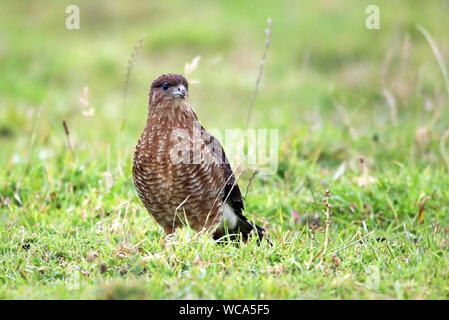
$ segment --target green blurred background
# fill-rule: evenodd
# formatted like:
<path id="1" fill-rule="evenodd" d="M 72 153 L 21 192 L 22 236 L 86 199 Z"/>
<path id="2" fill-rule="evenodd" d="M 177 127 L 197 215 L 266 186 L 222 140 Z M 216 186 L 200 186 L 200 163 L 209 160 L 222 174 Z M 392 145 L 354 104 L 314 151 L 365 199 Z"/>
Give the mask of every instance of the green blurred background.
<path id="1" fill-rule="evenodd" d="M 447 94 L 441 72 L 429 45 L 415 25 L 422 24 L 431 32 L 446 61 L 449 54 L 447 13 L 449 9 L 448 1 L 263 1 L 129 1 L 121 3 L 108 1 L 2 1 L 0 33 L 0 104 L 1 160 L 4 165 L 15 153 L 24 156 L 34 125 L 38 125 L 37 138 L 50 148 L 63 148 L 65 142 L 61 122 L 66 119 L 71 131 L 74 147 L 93 156 L 105 151 L 108 146 L 130 153 L 145 121 L 148 89 L 152 79 L 165 72 L 184 72 L 184 65 L 196 56 L 201 56 L 198 68 L 187 77 L 200 82 L 190 87 L 191 102 L 205 128 L 227 128 L 244 127 L 263 49 L 268 16 L 274 20 L 273 36 L 251 122 L 251 127 L 279 129 L 283 139 L 302 130 L 318 130 L 315 139 L 330 153 L 337 154 L 337 162 L 354 153 L 400 161 L 429 161 L 433 163 L 442 160 L 427 153 L 415 155 L 400 150 L 412 148 L 416 130 L 425 123 L 431 123 L 436 135 L 445 129 L 447 112 Z M 126 104 L 123 97 L 128 61 L 135 45 L 144 34 L 146 38 L 130 76 Z M 365 26 L 365 9 L 371 3 L 380 7 L 380 30 L 368 30 Z M 80 30 L 69 30 L 65 27 L 66 7 L 74 3 L 80 7 Z M 86 85 L 88 90 L 89 109 L 94 108 L 94 117 L 83 116 L 80 98 Z M 396 100 L 398 116 L 393 120 L 382 88 L 387 88 Z M 437 147 L 430 136 L 429 149 L 435 153 Z M 378 137 L 382 147 L 371 144 L 373 136 Z M 392 128 L 405 123 L 399 131 Z M 306 152 L 308 145 L 300 145 Z M 335 164 L 330 156 L 329 165 Z M 40 111 L 40 121 L 35 120 Z"/>

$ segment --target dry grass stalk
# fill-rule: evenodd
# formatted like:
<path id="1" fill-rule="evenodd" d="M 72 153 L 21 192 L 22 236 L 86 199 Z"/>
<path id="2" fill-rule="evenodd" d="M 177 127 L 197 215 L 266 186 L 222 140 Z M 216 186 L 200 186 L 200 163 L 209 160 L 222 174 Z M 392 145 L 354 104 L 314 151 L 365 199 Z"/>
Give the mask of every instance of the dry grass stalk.
<path id="1" fill-rule="evenodd" d="M 250 180 L 246 188 L 245 197 L 244 195 L 244 200 L 246 203 L 246 198 L 250 187 L 253 181 L 253 180 L 258 173 L 258 169 L 256 168 L 253 172 L 250 178 Z"/>
<path id="2" fill-rule="evenodd" d="M 448 94 L 449 96 L 449 77 L 445 63 L 441 53 L 432 36 L 422 25 L 417 25 L 417 29 L 423 34 L 430 45 L 437 61 L 439 65 L 441 72 L 442 72 Z M 449 137 L 449 128 L 447 128 L 440 140 L 440 152 L 442 156 L 448 170 L 449 170 L 449 157 L 446 151 L 445 145 L 447 140 Z"/>
<path id="3" fill-rule="evenodd" d="M 383 88 L 382 93 L 384 96 L 386 100 L 389 107 L 390 112 L 389 114 L 390 122 L 395 123 L 396 123 L 397 115 L 397 107 L 396 100 L 393 94 L 387 88 Z"/>
<path id="4" fill-rule="evenodd" d="M 199 61 L 200 61 L 201 57 L 202 56 L 197 56 L 189 63 L 188 61 L 185 65 L 184 70 L 184 75 L 186 76 L 188 75 L 197 69 Z"/>
<path id="5" fill-rule="evenodd" d="M 391 200 L 389 196 L 381 182 L 379 181 L 377 177 L 376 176 L 375 180 L 384 193 L 387 201 L 389 205 L 389 206 L 393 213 L 395 218 L 396 222 L 399 222 L 398 215 L 396 209 L 395 209 Z"/>
<path id="6" fill-rule="evenodd" d="M 446 143 L 449 137 L 449 128 L 447 128 L 443 134 L 440 140 L 440 152 L 442 156 L 448 170 L 449 170 L 449 157 L 446 150 Z"/>
<path id="7" fill-rule="evenodd" d="M 373 233 L 371 232 L 365 235 L 361 238 L 358 240 L 351 242 L 347 245 L 342 248 L 335 251 L 329 254 L 330 255 L 335 255 L 335 254 L 344 250 L 345 250 L 353 245 L 362 241 L 370 235 Z M 359 234 L 358 232 L 357 234 Z"/>
<path id="8" fill-rule="evenodd" d="M 89 105 L 89 100 L 88 87 L 86 86 L 83 87 L 83 93 L 81 97 L 80 95 L 80 101 L 82 108 L 82 114 L 87 117 L 89 116 L 93 116 L 94 114 L 94 110 L 93 108 L 87 109 Z"/>
<path id="9" fill-rule="evenodd" d="M 129 202 L 124 202 L 119 207 L 117 216 L 112 224 L 111 228 L 110 229 L 113 234 L 117 234 L 121 229 L 124 238 L 126 242 L 128 238 L 125 231 L 125 227 L 129 206 Z M 124 214 L 122 219 L 122 212 L 123 208 L 126 208 Z"/>
<path id="10" fill-rule="evenodd" d="M 130 80 L 131 72 L 136 63 L 137 57 L 140 52 L 140 51 L 144 44 L 144 41 L 147 35 L 143 35 L 139 40 L 137 44 L 135 45 L 130 57 L 128 61 L 127 70 L 124 88 L 124 101 L 126 101 L 127 93 L 129 85 Z"/>
<path id="11" fill-rule="evenodd" d="M 268 21 L 268 28 L 265 29 L 266 37 L 265 47 L 262 59 L 259 66 L 259 71 L 252 97 L 250 106 L 247 119 L 246 127 L 248 128 L 249 122 L 250 120 L 253 107 L 257 93 L 258 93 L 259 85 L 263 72 L 263 68 L 266 61 L 266 55 L 269 47 L 271 43 L 272 29 L 272 27 L 273 23 L 271 18 L 269 18 Z"/>
<path id="12" fill-rule="evenodd" d="M 192 62 L 186 62 L 184 68 L 184 76 L 187 77 L 189 77 L 187 76 L 198 68 L 198 65 L 201 58 L 201 56 L 195 56 L 197 57 L 193 58 Z M 200 83 L 199 80 L 189 79 L 189 84 L 198 84 Z"/>
<path id="13" fill-rule="evenodd" d="M 432 198 L 431 196 L 426 196 L 422 201 L 420 205 L 420 207 L 418 215 L 418 223 L 422 224 L 423 222 L 424 217 L 424 213 L 425 205 L 428 200 Z"/>
<path id="14" fill-rule="evenodd" d="M 433 38 L 429 32 L 423 26 L 418 24 L 417 28 L 425 37 L 429 43 L 431 47 L 436 58 L 443 75 L 445 81 L 446 87 L 449 96 L 449 78 L 446 66 L 443 58 L 441 53 L 438 48 Z"/>
<path id="15" fill-rule="evenodd" d="M 70 132 L 66 121 L 64 120 L 63 119 L 62 123 L 65 133 L 67 141 L 67 146 L 73 156 L 73 149 L 70 140 Z"/>
<path id="16" fill-rule="evenodd" d="M 325 196 L 323 199 L 324 204 L 326 208 L 322 210 L 323 214 L 326 216 L 325 227 L 325 240 L 323 252 L 323 256 L 326 254 L 328 245 L 329 235 L 330 218 L 332 210 L 332 206 L 329 202 L 330 196 L 331 198 L 330 189 L 326 190 Z"/>
<path id="17" fill-rule="evenodd" d="M 188 195 L 177 207 L 175 210 L 173 218 L 172 229 L 172 233 L 176 232 L 175 231 L 175 224 L 178 210 L 183 206 L 190 197 L 190 195 Z"/>

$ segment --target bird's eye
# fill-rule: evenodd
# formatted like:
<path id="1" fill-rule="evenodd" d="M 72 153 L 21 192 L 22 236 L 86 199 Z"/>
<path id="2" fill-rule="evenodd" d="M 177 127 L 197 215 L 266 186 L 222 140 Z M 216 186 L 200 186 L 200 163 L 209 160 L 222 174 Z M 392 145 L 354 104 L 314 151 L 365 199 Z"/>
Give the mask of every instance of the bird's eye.
<path id="1" fill-rule="evenodd" d="M 165 91 L 170 87 L 168 83 L 163 83 L 161 86 L 161 88 Z"/>

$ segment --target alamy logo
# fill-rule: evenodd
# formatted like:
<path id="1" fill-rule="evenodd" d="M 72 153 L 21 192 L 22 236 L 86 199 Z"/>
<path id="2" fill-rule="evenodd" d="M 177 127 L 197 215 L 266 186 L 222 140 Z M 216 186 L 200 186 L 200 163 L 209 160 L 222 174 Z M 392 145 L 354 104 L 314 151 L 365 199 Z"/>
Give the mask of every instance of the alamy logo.
<path id="1" fill-rule="evenodd" d="M 70 30 L 76 29 L 80 29 L 80 11 L 78 6 L 76 5 L 70 5 L 66 7 L 65 13 L 70 15 L 66 18 L 66 28 Z"/>
<path id="2" fill-rule="evenodd" d="M 380 277 L 380 271 L 378 267 L 373 265 L 369 265 L 366 270 L 367 276 L 365 283 L 365 287 L 371 290 L 377 290 L 379 289 Z"/>
<path id="3" fill-rule="evenodd" d="M 276 173 L 278 166 L 278 131 L 274 129 L 248 129 L 244 130 L 240 129 L 225 129 L 224 140 L 220 130 L 210 130 L 214 136 L 203 130 L 199 123 L 195 121 L 192 132 L 180 128 L 172 131 L 171 140 L 173 145 L 169 152 L 172 163 L 195 164 L 205 163 L 214 164 L 220 164 L 234 162 L 236 166 L 246 165 L 250 167 L 257 167 L 258 171 L 261 175 L 270 175 Z M 221 146 L 219 141 L 223 142 L 223 149 Z M 223 153 L 226 149 L 226 155 Z"/>
<path id="4" fill-rule="evenodd" d="M 66 285 L 67 289 L 72 290 L 76 290 L 80 288 L 80 271 L 75 267 L 69 267 L 68 274 L 69 272 L 69 276 L 66 279 Z"/>
<path id="5" fill-rule="evenodd" d="M 376 5 L 370 5 L 366 7 L 365 12 L 368 15 L 365 21 L 365 25 L 368 30 L 379 30 L 380 28 L 380 11 L 378 6 Z"/>

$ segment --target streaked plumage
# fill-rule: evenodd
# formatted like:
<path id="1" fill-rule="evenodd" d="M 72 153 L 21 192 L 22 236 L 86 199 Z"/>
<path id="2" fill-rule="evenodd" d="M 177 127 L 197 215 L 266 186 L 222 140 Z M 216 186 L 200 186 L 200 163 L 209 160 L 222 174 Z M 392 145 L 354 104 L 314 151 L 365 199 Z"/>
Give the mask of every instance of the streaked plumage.
<path id="1" fill-rule="evenodd" d="M 154 80 L 150 89 L 147 123 L 137 144 L 133 162 L 133 179 L 138 195 L 149 212 L 168 234 L 173 233 L 175 228 L 183 226 L 187 222 L 194 230 L 199 231 L 204 228 L 213 231 L 215 239 L 225 236 L 224 224 L 230 234 L 241 233 L 245 240 L 254 228 L 261 239 L 265 230 L 251 223 L 241 214 L 244 207 L 241 193 L 225 154 L 220 143 L 201 126 L 187 99 L 188 83 L 182 75 L 174 74 L 165 74 Z"/>

